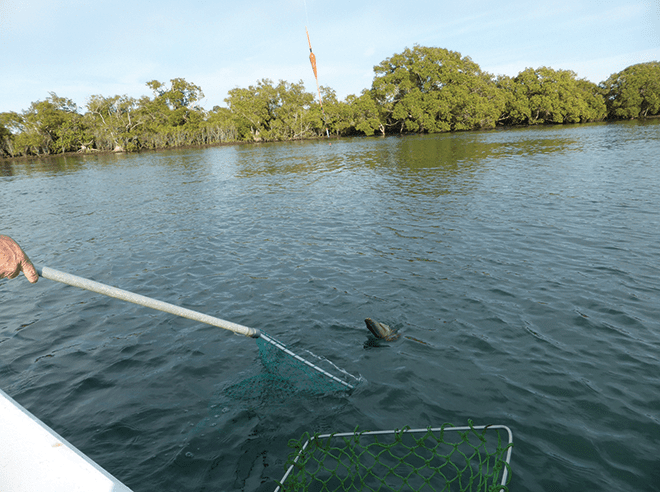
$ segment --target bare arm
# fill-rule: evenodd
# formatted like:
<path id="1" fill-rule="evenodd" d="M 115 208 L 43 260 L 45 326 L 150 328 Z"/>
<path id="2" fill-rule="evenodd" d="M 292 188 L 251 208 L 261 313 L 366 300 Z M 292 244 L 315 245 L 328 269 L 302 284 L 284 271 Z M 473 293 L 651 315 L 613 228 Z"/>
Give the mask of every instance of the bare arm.
<path id="1" fill-rule="evenodd" d="M 21 271 L 31 283 L 36 283 L 39 277 L 34 266 L 28 257 L 18 244 L 8 236 L 0 235 L 0 278 L 7 278 L 11 279 L 17 277 Z"/>

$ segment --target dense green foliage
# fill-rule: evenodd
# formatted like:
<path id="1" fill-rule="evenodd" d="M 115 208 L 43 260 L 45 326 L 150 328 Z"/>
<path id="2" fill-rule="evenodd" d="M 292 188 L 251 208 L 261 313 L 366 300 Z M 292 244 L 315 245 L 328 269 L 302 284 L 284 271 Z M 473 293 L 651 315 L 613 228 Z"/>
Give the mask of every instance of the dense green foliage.
<path id="1" fill-rule="evenodd" d="M 385 60 L 374 68 L 376 76 L 373 82 L 372 95 L 384 112 L 386 126 L 401 132 L 441 132 L 494 127 L 504 105 L 504 98 L 495 85 L 490 75 L 485 73 L 468 57 L 463 57 L 458 53 L 439 48 L 427 48 L 417 46 Z"/>
<path id="2" fill-rule="evenodd" d="M 601 86 L 604 91 L 608 107 L 608 114 L 610 118 L 626 119 L 643 118 L 660 114 L 660 63 L 658 61 L 633 65 L 616 74 L 611 75 Z"/>
<path id="3" fill-rule="evenodd" d="M 71 100 L 59 97 L 54 93 L 50 93 L 49 97 L 45 100 L 32 103 L 28 109 L 19 114 L 14 112 L 0 113 L 0 125 L 12 133 L 5 135 L 0 142 L 0 153 L 5 153 L 9 155 L 37 155 L 47 153 L 59 153 L 79 149 L 86 136 L 85 131 L 84 117 L 78 112 L 78 108 Z"/>
<path id="4" fill-rule="evenodd" d="M 535 70 L 530 68 L 521 72 L 514 78 L 500 77 L 497 84 L 502 91 L 506 101 L 504 110 L 501 114 L 500 121 L 505 124 L 519 125 L 524 124 L 563 123 L 581 123 L 605 119 L 607 112 L 603 96 L 596 85 L 583 79 L 577 79 L 575 72 L 542 67 Z"/>
<path id="5" fill-rule="evenodd" d="M 230 112 L 234 115 L 240 140 L 252 140 L 257 141 L 302 139 L 316 136 L 318 128 L 323 126 L 319 110 L 314 105 L 314 96 L 310 93 L 305 92 L 303 82 L 291 84 L 281 80 L 276 87 L 269 79 L 263 79 L 255 86 L 250 86 L 246 89 L 236 88 L 229 91 L 229 97 L 225 100 L 228 104 Z"/>
<path id="6" fill-rule="evenodd" d="M 574 72 L 541 67 L 537 69 L 527 68 L 515 77 L 495 77 L 485 72 L 470 58 L 446 49 L 415 46 L 391 57 L 374 67 L 375 76 L 371 88 L 339 102 L 333 89 L 322 87 L 323 111 L 312 93 L 306 92 L 302 81 L 293 83 L 263 79 L 248 87 L 231 89 L 225 101 L 228 107 L 215 107 L 209 112 L 198 105 L 204 96 L 200 87 L 181 78 L 171 79 L 169 86 L 156 80 L 146 82 L 153 95 L 137 99 L 123 95 L 112 96 L 92 95 L 88 100 L 84 111 L 69 99 L 51 93 L 46 100 L 34 102 L 25 111 L 0 113 L 0 156 L 41 155 L 68 152 L 132 151 L 245 141 L 272 141 L 317 138 L 329 133 L 336 136 L 413 132 L 426 133 L 493 128 L 499 125 L 522 125 L 580 123 L 610 119 L 645 118 L 660 115 L 660 62 L 632 65 L 598 85 L 578 77 Z"/>

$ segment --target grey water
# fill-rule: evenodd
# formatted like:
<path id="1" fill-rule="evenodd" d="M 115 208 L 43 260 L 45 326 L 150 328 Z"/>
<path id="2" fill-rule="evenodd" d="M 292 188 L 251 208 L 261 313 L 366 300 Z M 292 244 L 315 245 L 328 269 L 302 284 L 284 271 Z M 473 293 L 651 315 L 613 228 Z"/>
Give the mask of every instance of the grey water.
<path id="1" fill-rule="evenodd" d="M 338 432 L 467 424 L 504 424 L 514 432 L 511 491 L 660 491 L 660 121 L 510 129 L 484 132 L 231 146 L 128 155 L 117 154 L 0 162 L 0 233 L 14 237 L 36 263 L 269 332 L 302 355 L 313 352 L 363 380 L 354 391 L 316 395 L 295 391 L 284 401 L 267 397 L 247 400 L 227 398 L 224 389 L 248 381 L 262 365 L 255 340 L 43 279 L 33 286 L 24 279 L 0 280 L 0 388 L 135 491 L 270 491 L 283 474 L 289 441 L 309 432 Z M 376 342 L 363 324 L 367 316 L 387 324 L 402 334 L 395 342 Z"/>

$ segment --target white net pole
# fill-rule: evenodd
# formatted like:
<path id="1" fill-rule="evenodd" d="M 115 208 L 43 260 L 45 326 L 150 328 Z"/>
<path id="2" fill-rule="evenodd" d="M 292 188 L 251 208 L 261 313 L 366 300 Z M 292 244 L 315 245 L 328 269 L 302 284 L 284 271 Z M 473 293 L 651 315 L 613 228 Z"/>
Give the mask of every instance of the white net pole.
<path id="1" fill-rule="evenodd" d="M 228 330 L 232 332 L 254 338 L 258 338 L 261 334 L 259 330 L 207 315 L 185 308 L 137 294 L 124 290 L 63 272 L 46 267 L 37 267 L 37 271 L 41 277 L 56 281 L 115 298 L 193 320 Z"/>

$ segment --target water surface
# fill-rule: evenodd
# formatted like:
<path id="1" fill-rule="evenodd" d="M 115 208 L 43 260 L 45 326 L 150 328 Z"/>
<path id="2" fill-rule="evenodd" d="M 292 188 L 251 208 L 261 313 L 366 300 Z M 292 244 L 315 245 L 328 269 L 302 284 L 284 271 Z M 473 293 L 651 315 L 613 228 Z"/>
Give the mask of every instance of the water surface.
<path id="1" fill-rule="evenodd" d="M 0 387 L 135 491 L 273 490 L 289 451 L 287 442 L 306 433 L 436 426 L 444 423 L 507 424 L 514 432 L 511 491 L 658 490 L 660 479 L 660 321 L 660 169 L 660 123 L 655 121 L 413 136 L 236 146 L 142 154 L 66 157 L 29 161 L 0 161 L 0 232 L 16 238 L 35 262 L 263 330 L 289 344 L 303 356 L 309 349 L 364 380 L 355 392 L 320 395 L 296 392 L 285 402 L 268 394 L 248 400 L 228 398 L 226 389 L 259 374 L 261 364 L 255 340 L 45 280 L 31 286 L 26 280 L 0 281 Z M 362 320 L 368 316 L 386 323 L 402 332 L 397 342 L 375 344 Z"/>

